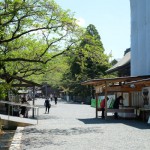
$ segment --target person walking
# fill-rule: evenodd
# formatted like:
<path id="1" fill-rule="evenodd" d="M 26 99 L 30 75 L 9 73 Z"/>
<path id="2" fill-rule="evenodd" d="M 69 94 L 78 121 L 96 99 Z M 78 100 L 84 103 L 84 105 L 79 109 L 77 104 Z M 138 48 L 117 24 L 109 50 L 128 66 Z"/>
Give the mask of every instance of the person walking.
<path id="1" fill-rule="evenodd" d="M 53 95 L 51 93 L 50 96 L 51 102 L 53 99 Z"/>
<path id="2" fill-rule="evenodd" d="M 48 98 L 47 97 L 44 104 L 45 106 L 45 115 L 48 111 L 49 114 L 49 110 L 51 106 L 50 102 Z"/>
<path id="3" fill-rule="evenodd" d="M 55 94 L 54 98 L 55 102 L 55 106 L 57 103 L 57 96 Z"/>

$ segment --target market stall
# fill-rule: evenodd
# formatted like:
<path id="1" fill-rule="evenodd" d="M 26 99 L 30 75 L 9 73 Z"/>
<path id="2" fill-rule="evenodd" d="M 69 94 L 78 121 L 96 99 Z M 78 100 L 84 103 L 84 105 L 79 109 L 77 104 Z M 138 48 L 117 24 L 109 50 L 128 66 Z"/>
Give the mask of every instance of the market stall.
<path id="1" fill-rule="evenodd" d="M 116 110 L 108 108 L 106 104 L 105 107 L 105 120 L 107 117 L 107 113 L 110 112 L 115 112 L 117 111 L 119 113 L 133 113 L 137 115 L 139 114 L 137 112 L 140 110 L 138 109 L 144 110 L 140 108 L 146 107 L 143 105 L 143 101 L 142 92 L 143 88 L 149 87 L 150 85 L 150 76 L 138 76 L 134 77 L 120 77 L 116 78 L 100 79 L 95 79 L 83 82 L 82 85 L 89 86 L 94 86 L 95 90 L 96 106 L 96 119 L 98 116 L 98 111 L 101 111 L 101 108 L 98 107 L 98 99 L 99 95 L 104 95 L 105 99 L 105 103 L 107 103 L 107 96 L 111 93 L 113 92 L 116 96 L 126 94 L 128 98 L 128 104 L 125 106 L 123 106 Z M 150 109 L 149 104 L 147 105 L 147 109 Z"/>

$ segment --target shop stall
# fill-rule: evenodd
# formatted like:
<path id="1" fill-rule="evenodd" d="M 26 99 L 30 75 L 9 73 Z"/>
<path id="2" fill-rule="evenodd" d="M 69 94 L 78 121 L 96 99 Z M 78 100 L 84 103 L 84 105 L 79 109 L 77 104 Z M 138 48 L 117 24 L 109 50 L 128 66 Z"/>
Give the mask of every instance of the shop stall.
<path id="1" fill-rule="evenodd" d="M 95 79 L 83 82 L 82 85 L 89 86 L 94 86 L 95 90 L 96 108 L 95 106 L 96 118 L 98 118 L 98 112 L 102 110 L 101 109 L 99 106 L 98 100 L 100 95 L 103 95 L 105 99 L 105 109 L 105 119 L 107 119 L 107 113 L 112 112 L 112 113 L 117 112 L 123 117 L 142 117 L 143 120 L 147 120 L 148 116 L 149 116 L 150 106 L 150 89 L 149 91 L 150 83 L 150 76 L 142 76 L 130 77 L 131 76 L 127 77 L 110 78 L 104 79 Z M 124 97 L 123 103 L 124 104 L 118 108 L 120 109 L 114 109 L 109 107 L 107 103 L 107 97 L 112 93 L 117 97 L 121 95 Z M 146 89 L 148 90 L 143 90 Z"/>

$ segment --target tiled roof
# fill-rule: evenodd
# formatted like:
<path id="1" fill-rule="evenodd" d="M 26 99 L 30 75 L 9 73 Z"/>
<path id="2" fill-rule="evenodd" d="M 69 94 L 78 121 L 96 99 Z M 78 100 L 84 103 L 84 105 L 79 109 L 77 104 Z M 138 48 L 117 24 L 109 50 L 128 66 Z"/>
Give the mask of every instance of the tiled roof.
<path id="1" fill-rule="evenodd" d="M 128 65 L 130 62 L 131 57 L 131 53 L 129 50 L 129 52 L 125 54 L 125 56 L 112 67 L 105 72 L 110 73 L 115 71 L 119 71 L 118 70 L 126 65 Z"/>

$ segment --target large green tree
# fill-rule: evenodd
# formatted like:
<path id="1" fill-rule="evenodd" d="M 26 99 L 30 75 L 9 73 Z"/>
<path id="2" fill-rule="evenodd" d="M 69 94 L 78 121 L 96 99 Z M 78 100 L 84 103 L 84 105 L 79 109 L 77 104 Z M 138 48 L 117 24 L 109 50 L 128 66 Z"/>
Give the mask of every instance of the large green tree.
<path id="1" fill-rule="evenodd" d="M 45 73 L 45 71 L 49 71 L 51 66 L 51 62 L 58 56 L 69 51 L 72 46 L 76 43 L 77 39 L 78 27 L 76 23 L 76 19 L 74 19 L 72 14 L 68 11 L 63 10 L 52 0 L 5 0 L 0 2 L 0 63 L 0 78 L 4 79 L 8 83 L 18 76 L 24 78 L 28 77 L 32 75 L 37 75 Z"/>
<path id="2" fill-rule="evenodd" d="M 46 79 L 42 79 L 48 77 L 47 73 L 51 72 L 51 73 L 55 70 L 59 69 L 59 66 L 56 66 L 57 57 L 68 52 L 78 41 L 78 36 L 82 33 L 80 29 L 76 23 L 76 20 L 71 12 L 67 10 L 66 11 L 62 9 L 56 4 L 54 0 L 2 0 L 0 3 L 0 82 L 2 81 L 5 85 L 4 81 L 9 84 L 16 82 L 16 78 L 20 80 L 25 78 L 31 80 L 42 83 L 41 82 Z M 2 91 L 6 91 L 6 88 L 10 86 L 5 86 L 7 87 Z"/>
<path id="3" fill-rule="evenodd" d="M 105 72 L 108 68 L 109 67 L 109 63 L 108 59 L 109 57 L 103 52 L 105 51 L 99 34 L 94 25 L 90 24 L 86 29 L 86 31 L 80 45 L 80 49 L 79 47 L 77 54 L 78 53 L 80 54 L 74 59 L 78 59 L 78 63 L 76 63 L 76 61 L 72 64 L 74 67 L 75 63 L 76 65 L 81 64 L 79 67 L 80 67 L 80 71 L 85 75 L 86 75 L 86 79 L 90 79 L 102 77 L 106 74 Z M 74 70 L 73 68 L 72 70 Z M 76 74 L 78 74 L 77 72 Z"/>
<path id="4" fill-rule="evenodd" d="M 73 51 L 69 62 L 70 64 L 70 71 L 69 69 L 65 76 L 65 80 L 69 83 L 70 90 L 76 95 L 86 96 L 88 95 L 92 96 L 91 95 L 93 89 L 86 87 L 81 86 L 81 82 L 87 80 L 91 79 L 100 78 L 104 77 L 106 75 L 105 71 L 110 67 L 109 58 L 104 52 L 105 52 L 100 36 L 94 25 L 90 24 L 86 29 L 81 41 L 80 45 L 78 47 L 77 46 L 75 51 Z M 68 83 L 67 86 L 68 88 Z"/>

